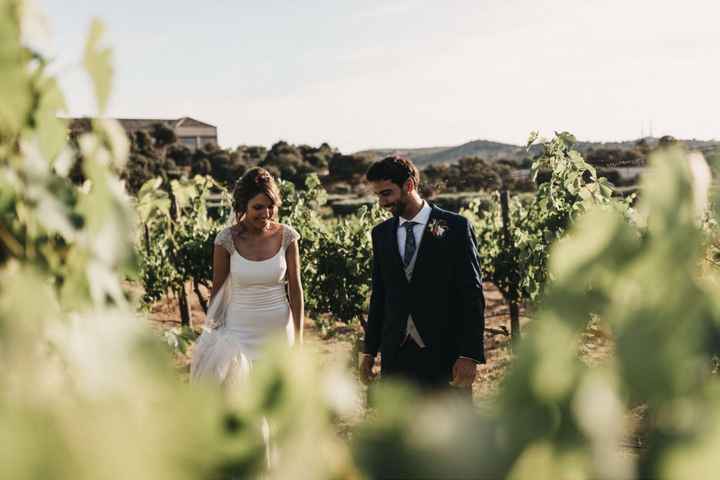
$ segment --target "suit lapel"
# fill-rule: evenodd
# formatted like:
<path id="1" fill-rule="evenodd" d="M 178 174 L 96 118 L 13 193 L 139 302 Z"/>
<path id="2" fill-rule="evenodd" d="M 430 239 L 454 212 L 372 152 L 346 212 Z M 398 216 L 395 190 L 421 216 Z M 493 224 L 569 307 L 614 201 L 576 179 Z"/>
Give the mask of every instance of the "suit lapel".
<path id="1" fill-rule="evenodd" d="M 408 283 L 403 262 L 400 254 L 397 236 L 397 231 L 400 218 L 396 217 L 390 223 L 386 233 L 386 238 L 390 251 L 391 265 L 403 282 Z"/>
<path id="2" fill-rule="evenodd" d="M 428 259 L 432 257 L 434 250 L 436 240 L 430 231 L 430 226 L 432 222 L 436 217 L 438 212 L 435 206 L 431 205 L 431 211 L 428 222 L 425 226 L 424 230 L 415 262 L 413 273 L 410 283 L 412 284 L 418 278 L 422 275 L 422 271 L 428 263 Z"/>

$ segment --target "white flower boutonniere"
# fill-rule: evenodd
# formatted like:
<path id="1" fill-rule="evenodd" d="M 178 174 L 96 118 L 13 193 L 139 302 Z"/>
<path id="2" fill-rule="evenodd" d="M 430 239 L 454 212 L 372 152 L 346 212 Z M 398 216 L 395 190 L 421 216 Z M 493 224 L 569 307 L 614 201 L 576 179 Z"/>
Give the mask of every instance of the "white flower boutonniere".
<path id="1" fill-rule="evenodd" d="M 441 219 L 433 219 L 428 226 L 430 232 L 434 237 L 439 238 L 443 237 L 448 230 L 448 226 L 446 221 Z"/>

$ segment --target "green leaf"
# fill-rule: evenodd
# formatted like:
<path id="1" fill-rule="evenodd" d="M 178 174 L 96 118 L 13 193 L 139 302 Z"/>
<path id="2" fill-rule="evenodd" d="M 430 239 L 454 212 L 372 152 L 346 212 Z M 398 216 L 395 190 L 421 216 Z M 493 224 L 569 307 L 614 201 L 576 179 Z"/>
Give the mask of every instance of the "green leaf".
<path id="1" fill-rule="evenodd" d="M 94 89 L 99 112 L 101 114 L 105 112 L 108 104 L 111 89 L 113 72 L 112 61 L 112 50 L 107 47 L 102 47 L 100 44 L 105 31 L 103 23 L 97 19 L 94 19 L 91 24 L 89 36 L 86 44 L 83 63 L 85 68 L 90 76 Z"/>
<path id="2" fill-rule="evenodd" d="M 574 135 L 568 132 L 564 131 L 563 132 L 557 133 L 555 134 L 558 138 L 562 143 L 562 144 L 568 148 L 575 144 L 576 143 L 576 139 Z"/>
<path id="3" fill-rule="evenodd" d="M 163 181 L 161 177 L 157 177 L 146 181 L 141 187 L 137 195 L 139 199 L 150 193 L 153 193 L 159 189 Z"/>
<path id="4" fill-rule="evenodd" d="M 539 137 L 539 132 L 537 131 L 532 131 L 530 134 L 526 143 L 526 148 L 529 149 L 535 142 Z"/>
<path id="5" fill-rule="evenodd" d="M 40 191 L 37 200 L 37 211 L 41 212 L 38 216 L 39 221 L 49 233 L 58 233 L 69 240 L 73 240 L 75 235 L 75 230 L 70 218 L 71 212 L 69 208 L 56 197 L 47 191 Z"/>
<path id="6" fill-rule="evenodd" d="M 0 1 L 0 92 L 2 92 L 2 101 L 0 101 L 0 134 L 10 137 L 17 135 L 27 120 L 32 105 L 32 98 L 28 72 L 29 55 L 22 47 L 20 42 L 21 34 L 19 26 L 19 8 L 15 2 L 5 1 Z"/>
<path id="7" fill-rule="evenodd" d="M 113 119 L 93 119 L 93 130 L 102 135 L 110 151 L 112 163 L 113 167 L 118 171 L 122 170 L 125 166 L 129 152 L 130 144 L 127 134 L 119 123 Z"/>
<path id="8" fill-rule="evenodd" d="M 198 192 L 194 183 L 192 182 L 181 182 L 177 180 L 173 180 L 171 183 L 171 188 L 176 201 L 179 208 L 182 209 L 188 206 L 192 199 L 196 197 Z"/>
<path id="9" fill-rule="evenodd" d="M 44 79 L 38 82 L 37 91 L 38 89 L 39 103 L 38 108 L 35 114 L 36 130 L 38 137 L 39 146 L 46 159 L 55 159 L 66 143 L 67 127 L 64 121 L 58 118 L 58 114 L 66 108 L 64 98 L 55 79 Z"/>

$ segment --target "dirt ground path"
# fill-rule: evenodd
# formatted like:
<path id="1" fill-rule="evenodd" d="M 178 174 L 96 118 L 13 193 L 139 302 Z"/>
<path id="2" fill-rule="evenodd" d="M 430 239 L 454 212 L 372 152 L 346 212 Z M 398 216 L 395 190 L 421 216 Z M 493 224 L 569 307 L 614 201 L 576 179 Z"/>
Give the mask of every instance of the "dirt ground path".
<path id="1" fill-rule="evenodd" d="M 500 390 L 503 377 L 512 360 L 509 335 L 510 321 L 507 307 L 500 293 L 494 285 L 485 282 L 486 318 L 485 347 L 486 363 L 478 367 L 478 374 L 473 385 L 473 396 L 476 404 L 481 405 L 494 399 Z M 305 347 L 319 354 L 325 364 L 346 365 L 350 371 L 356 376 L 354 368 L 357 361 L 357 348 L 356 344 L 362 333 L 359 325 L 350 326 L 325 319 L 322 329 L 312 320 L 306 319 L 305 328 Z M 591 325 L 584 333 L 579 346 L 579 355 L 588 364 L 600 363 L 613 354 L 613 344 L 607 333 Z M 621 446 L 623 453 L 634 456 L 642 453 L 646 447 L 640 434 L 643 422 L 643 406 L 629 412 L 627 420 L 628 430 Z M 154 328 L 161 330 L 180 326 L 180 317 L 176 300 L 169 298 L 152 306 L 149 316 Z M 199 329 L 204 321 L 204 313 L 195 296 L 190 295 L 192 324 L 195 329 Z M 521 329 L 525 328 L 531 320 L 525 310 L 521 308 Z M 189 369 L 189 358 L 179 359 L 180 366 L 186 373 Z M 348 433 L 353 425 L 339 425 L 341 434 Z"/>
<path id="2" fill-rule="evenodd" d="M 498 332 L 509 332 L 510 324 L 507 308 L 499 291 L 490 283 L 484 284 L 486 304 L 486 324 L 485 347 L 487 363 L 478 367 L 478 375 L 473 387 L 475 399 L 489 399 L 495 394 L 506 369 L 510 363 L 509 336 Z M 354 343 L 361 335 L 360 327 L 325 321 L 325 327 L 321 329 L 312 320 L 305 320 L 305 346 L 320 354 L 328 362 L 349 365 L 354 365 L 356 351 Z M 154 327 L 161 330 L 180 326 L 180 317 L 176 299 L 167 298 L 155 304 L 150 310 L 149 317 Z M 204 321 L 204 313 L 195 295 L 189 295 L 193 328 L 199 329 Z M 525 325 L 529 320 L 521 309 L 521 325 Z"/>

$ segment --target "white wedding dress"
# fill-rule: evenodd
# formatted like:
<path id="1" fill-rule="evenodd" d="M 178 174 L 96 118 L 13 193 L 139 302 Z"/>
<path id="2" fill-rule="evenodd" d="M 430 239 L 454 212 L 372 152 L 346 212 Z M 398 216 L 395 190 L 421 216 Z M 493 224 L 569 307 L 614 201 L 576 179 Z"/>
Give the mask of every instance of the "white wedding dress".
<path id="1" fill-rule="evenodd" d="M 230 255 L 230 271 L 227 279 L 208 310 L 208 319 L 211 327 L 205 329 L 195 345 L 191 366 L 191 381 L 209 380 L 225 385 L 241 384 L 247 376 L 253 362 L 262 356 L 264 348 L 274 339 L 284 338 L 290 347 L 294 342 L 294 329 L 285 287 L 287 267 L 285 254 L 288 246 L 299 238 L 299 234 L 291 227 L 283 225 L 281 248 L 273 257 L 260 261 L 248 260 L 239 254 L 233 242 L 230 228 L 226 228 L 217 235 L 214 243 L 226 249 Z"/>

